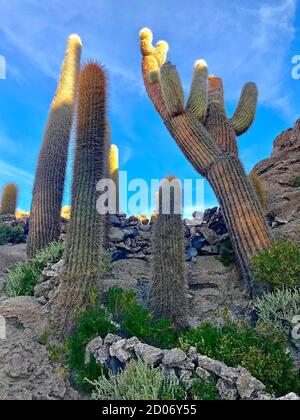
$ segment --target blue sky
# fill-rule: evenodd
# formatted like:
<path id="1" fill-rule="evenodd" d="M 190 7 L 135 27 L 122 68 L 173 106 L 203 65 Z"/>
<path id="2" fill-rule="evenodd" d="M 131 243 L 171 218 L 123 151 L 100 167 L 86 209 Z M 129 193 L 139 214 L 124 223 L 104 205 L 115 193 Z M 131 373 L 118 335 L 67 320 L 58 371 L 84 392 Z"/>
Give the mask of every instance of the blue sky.
<path id="1" fill-rule="evenodd" d="M 138 35 L 140 29 L 146 25 L 153 30 L 156 40 L 165 39 L 170 43 L 169 59 L 179 68 L 185 89 L 189 90 L 194 60 L 204 58 L 208 63 L 210 72 L 223 78 L 227 105 L 229 113 L 233 111 L 244 83 L 250 80 L 257 82 L 260 93 L 260 100 L 256 120 L 250 131 L 239 139 L 240 155 L 248 172 L 254 164 L 271 153 L 273 140 L 281 131 L 292 126 L 300 113 L 299 107 L 300 80 L 294 80 L 291 76 L 293 55 L 300 55 L 300 13 L 297 0 L 129 0 L 63 0 L 49 0 L 45 2 L 38 0 L 0 0 L 0 55 L 5 57 L 7 65 L 7 79 L 0 81 L 0 189 L 9 181 L 17 183 L 20 189 L 19 207 L 29 210 L 34 172 L 48 111 L 55 89 L 68 35 L 77 32 L 83 40 L 83 61 L 94 59 L 104 64 L 109 72 L 109 116 L 112 127 L 113 142 L 119 146 L 121 163 L 120 169 L 128 171 L 129 178 L 160 178 L 171 173 L 182 179 L 199 177 L 173 141 L 152 106 L 145 93 L 140 72 L 140 57 Z M 217 203 L 214 194 L 206 183 L 205 194 L 206 208 Z M 64 203 L 69 204 L 71 163 L 70 163 Z"/>

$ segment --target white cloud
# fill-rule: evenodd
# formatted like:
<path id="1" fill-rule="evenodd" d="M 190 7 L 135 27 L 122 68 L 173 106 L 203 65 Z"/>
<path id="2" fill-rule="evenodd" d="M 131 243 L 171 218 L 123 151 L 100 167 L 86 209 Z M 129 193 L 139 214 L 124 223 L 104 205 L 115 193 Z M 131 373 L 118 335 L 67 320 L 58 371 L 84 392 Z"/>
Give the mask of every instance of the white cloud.
<path id="1" fill-rule="evenodd" d="M 12 180 L 17 180 L 21 184 L 22 182 L 26 184 L 31 186 L 33 183 L 34 177 L 32 174 L 20 169 L 17 167 L 6 162 L 2 160 L 0 160 L 0 176 L 9 178 L 12 182 Z"/>

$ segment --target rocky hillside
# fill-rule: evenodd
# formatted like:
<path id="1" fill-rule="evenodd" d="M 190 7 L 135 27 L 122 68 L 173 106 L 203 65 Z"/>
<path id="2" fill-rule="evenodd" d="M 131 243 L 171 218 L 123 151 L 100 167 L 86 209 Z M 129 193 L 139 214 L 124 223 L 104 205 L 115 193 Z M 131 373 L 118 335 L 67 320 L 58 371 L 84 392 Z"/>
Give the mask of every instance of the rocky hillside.
<path id="1" fill-rule="evenodd" d="M 300 172 L 300 118 L 293 128 L 283 132 L 275 139 L 273 150 L 271 157 L 257 164 L 253 171 L 258 174 L 265 184 L 267 197 L 267 206 L 268 216 L 273 226 L 276 239 L 284 238 L 283 239 L 291 238 L 300 241 L 300 186 L 299 182 Z"/>

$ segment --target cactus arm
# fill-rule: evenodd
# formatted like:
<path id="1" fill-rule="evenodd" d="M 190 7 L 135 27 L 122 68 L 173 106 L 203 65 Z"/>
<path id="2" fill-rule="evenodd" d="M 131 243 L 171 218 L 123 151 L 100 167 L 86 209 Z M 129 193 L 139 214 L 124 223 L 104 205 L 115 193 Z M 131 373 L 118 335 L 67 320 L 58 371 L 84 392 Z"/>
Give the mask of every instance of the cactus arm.
<path id="1" fill-rule="evenodd" d="M 203 60 L 197 60 L 194 66 L 193 79 L 191 87 L 190 94 L 186 107 L 186 111 L 192 113 L 199 121 L 204 122 L 206 116 L 208 103 L 208 70 L 207 63 Z"/>
<path id="2" fill-rule="evenodd" d="M 257 86 L 253 83 L 247 83 L 244 87 L 238 104 L 235 112 L 233 116 L 230 121 L 231 125 L 235 131 L 236 135 L 239 136 L 245 133 L 249 129 L 253 122 L 256 114 L 257 103 L 258 97 L 258 91 Z"/>
<path id="3" fill-rule="evenodd" d="M 175 66 L 171 62 L 167 62 L 161 67 L 160 78 L 161 87 L 163 98 L 169 114 L 172 117 L 182 114 L 184 110 L 184 94 L 180 77 Z"/>

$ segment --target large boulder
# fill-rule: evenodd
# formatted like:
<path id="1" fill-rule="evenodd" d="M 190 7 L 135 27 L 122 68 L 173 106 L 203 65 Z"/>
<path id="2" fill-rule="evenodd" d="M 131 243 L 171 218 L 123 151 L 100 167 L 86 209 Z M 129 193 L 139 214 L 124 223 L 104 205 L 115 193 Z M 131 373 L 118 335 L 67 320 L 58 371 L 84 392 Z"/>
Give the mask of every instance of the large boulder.
<path id="1" fill-rule="evenodd" d="M 300 118 L 293 128 L 283 132 L 274 140 L 273 151 L 271 157 L 259 163 L 255 166 L 254 171 L 261 179 L 265 185 L 267 200 L 267 208 L 268 216 L 273 224 L 275 239 L 286 239 L 290 238 L 300 241 L 300 187 L 296 188 L 293 184 L 295 177 L 300 175 Z"/>

